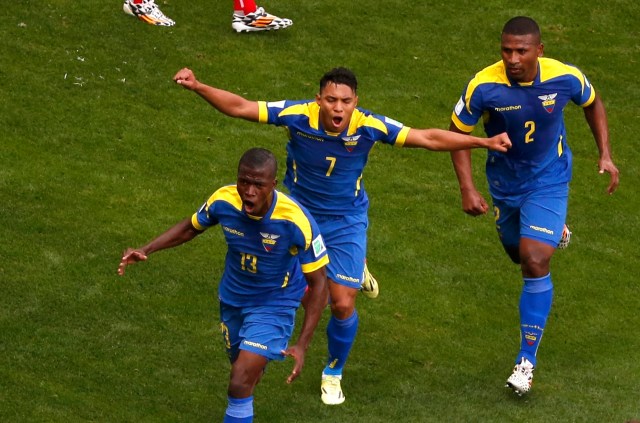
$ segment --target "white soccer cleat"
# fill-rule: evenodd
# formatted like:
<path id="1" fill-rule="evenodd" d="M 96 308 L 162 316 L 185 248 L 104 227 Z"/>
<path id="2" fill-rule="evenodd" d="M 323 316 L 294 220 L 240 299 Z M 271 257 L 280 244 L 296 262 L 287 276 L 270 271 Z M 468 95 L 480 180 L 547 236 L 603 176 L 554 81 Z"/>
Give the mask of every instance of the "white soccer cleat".
<path id="1" fill-rule="evenodd" d="M 363 294 L 367 297 L 373 299 L 378 297 L 379 293 L 379 285 L 377 281 L 369 271 L 367 265 L 365 264 L 364 272 L 363 277 L 363 282 L 360 289 Z"/>
<path id="2" fill-rule="evenodd" d="M 560 242 L 559 241 L 558 247 L 559 249 L 563 249 L 567 248 L 570 242 L 571 237 L 572 233 L 569 229 L 567 225 L 565 224 L 563 228 L 563 230 Z"/>
<path id="3" fill-rule="evenodd" d="M 237 32 L 247 32 L 266 31 L 282 29 L 286 28 L 292 25 L 293 23 L 290 19 L 282 18 L 270 14 L 265 11 L 263 7 L 258 7 L 255 12 L 244 15 L 244 16 L 233 13 L 232 28 Z"/>
<path id="4" fill-rule="evenodd" d="M 345 397 L 342 391 L 341 386 L 341 376 L 336 376 L 322 374 L 321 391 L 321 399 L 324 404 L 329 405 L 336 405 L 341 404 L 345 401 Z"/>
<path id="5" fill-rule="evenodd" d="M 512 375 L 508 379 L 505 386 L 511 388 L 514 392 L 520 396 L 527 393 L 531 389 L 534 367 L 532 363 L 524 357 L 522 357 L 521 362 L 515 365 Z"/>
<path id="6" fill-rule="evenodd" d="M 135 0 L 124 0 L 123 7 L 123 11 L 127 14 L 136 17 L 142 21 L 153 25 L 162 26 L 174 26 L 176 22 L 169 18 L 159 9 L 154 0 L 143 0 L 139 3 L 134 3 Z"/>

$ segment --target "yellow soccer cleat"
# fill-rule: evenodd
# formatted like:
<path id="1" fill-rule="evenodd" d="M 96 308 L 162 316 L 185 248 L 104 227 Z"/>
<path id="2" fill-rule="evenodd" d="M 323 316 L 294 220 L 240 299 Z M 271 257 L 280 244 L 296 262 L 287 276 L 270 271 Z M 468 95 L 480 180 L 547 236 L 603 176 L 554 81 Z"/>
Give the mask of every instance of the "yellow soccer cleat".
<path id="1" fill-rule="evenodd" d="M 345 397 L 342 391 L 341 386 L 341 376 L 323 375 L 322 374 L 321 391 L 322 393 L 321 398 L 322 402 L 327 405 L 336 405 L 341 404 L 345 401 Z"/>
<path id="2" fill-rule="evenodd" d="M 377 298 L 379 294 L 379 285 L 377 281 L 369 271 L 367 265 L 365 264 L 363 276 L 363 282 L 360 289 L 363 294 L 367 297 L 373 299 Z"/>

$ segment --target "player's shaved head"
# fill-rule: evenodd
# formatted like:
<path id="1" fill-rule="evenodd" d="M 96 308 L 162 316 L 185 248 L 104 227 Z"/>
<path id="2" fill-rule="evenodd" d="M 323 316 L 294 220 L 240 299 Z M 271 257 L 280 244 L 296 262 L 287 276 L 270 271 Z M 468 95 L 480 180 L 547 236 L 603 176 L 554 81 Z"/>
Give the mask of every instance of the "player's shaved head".
<path id="1" fill-rule="evenodd" d="M 357 79 L 354 73 L 350 70 L 346 68 L 342 67 L 338 67 L 331 70 L 324 74 L 320 81 L 320 94 L 323 90 L 329 83 L 346 85 L 351 88 L 354 93 L 357 93 Z"/>
<path id="2" fill-rule="evenodd" d="M 239 169 L 243 166 L 250 169 L 264 169 L 269 171 L 269 176 L 275 179 L 277 174 L 277 161 L 273 153 L 266 149 L 262 148 L 252 148 L 244 153 L 239 162 L 238 169 Z"/>
<path id="3" fill-rule="evenodd" d="M 503 27 L 502 34 L 517 35 L 532 35 L 536 36 L 539 41 L 541 37 L 540 29 L 538 25 L 532 18 L 524 16 L 518 16 L 509 20 Z"/>

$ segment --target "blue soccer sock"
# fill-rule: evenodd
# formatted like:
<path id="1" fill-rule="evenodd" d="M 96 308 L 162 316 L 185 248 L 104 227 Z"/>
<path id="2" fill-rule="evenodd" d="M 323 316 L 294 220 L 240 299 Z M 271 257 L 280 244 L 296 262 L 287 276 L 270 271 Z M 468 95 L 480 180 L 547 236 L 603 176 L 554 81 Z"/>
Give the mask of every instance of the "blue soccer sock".
<path id="1" fill-rule="evenodd" d="M 329 356 L 327 364 L 323 372 L 326 375 L 342 375 L 342 371 L 348 357 L 356 336 L 359 320 L 357 312 L 354 310 L 353 314 L 346 319 L 340 320 L 333 316 L 331 317 L 327 327 L 327 332 Z"/>
<path id="2" fill-rule="evenodd" d="M 521 345 L 519 353 L 517 357 L 516 363 L 519 363 L 522 357 L 527 358 L 535 367 L 536 363 L 536 355 L 551 308 L 553 295 L 553 286 L 550 273 L 545 276 L 538 278 L 523 278 L 524 284 L 519 304 L 520 313 Z"/>
<path id="3" fill-rule="evenodd" d="M 228 406 L 224 418 L 223 423 L 253 423 L 253 396 L 245 398 L 236 398 L 228 397 Z"/>

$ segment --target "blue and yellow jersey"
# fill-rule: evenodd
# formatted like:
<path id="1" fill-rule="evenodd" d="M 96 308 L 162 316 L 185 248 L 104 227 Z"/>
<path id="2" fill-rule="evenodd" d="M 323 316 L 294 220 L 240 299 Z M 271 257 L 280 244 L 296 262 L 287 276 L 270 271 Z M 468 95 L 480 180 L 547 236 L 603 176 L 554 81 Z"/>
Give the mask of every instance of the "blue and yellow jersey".
<path id="1" fill-rule="evenodd" d="M 284 100 L 276 102 L 259 102 L 260 122 L 286 127 L 289 138 L 287 146 L 287 168 L 284 183 L 294 197 L 314 215 L 349 215 L 366 213 L 369 203 L 362 179 L 363 171 L 368 159 L 369 153 L 377 141 L 392 145 L 400 146 L 404 144 L 409 128 L 398 122 L 387 117 L 358 108 L 354 111 L 349 126 L 341 133 L 326 132 L 321 126 L 319 119 L 319 105 L 314 101 L 294 101 Z"/>
<path id="2" fill-rule="evenodd" d="M 329 262 L 323 239 L 316 223 L 309 213 L 294 200 L 283 193 L 275 191 L 272 206 L 264 217 L 256 217 L 246 214 L 242 208 L 242 202 L 234 184 L 218 189 L 192 217 L 192 225 L 199 230 L 204 230 L 214 225 L 220 224 L 228 246 L 225 262 L 225 269 L 219 285 L 219 298 L 225 303 L 236 307 L 269 305 L 298 306 L 304 292 L 306 284 L 303 274 L 317 270 Z"/>
<path id="3" fill-rule="evenodd" d="M 595 91 L 583 73 L 575 67 L 549 58 L 539 58 L 538 74 L 532 83 L 517 83 L 507 76 L 503 62 L 496 63 L 478 72 L 465 88 L 452 114 L 452 121 L 461 130 L 470 132 L 482 117 L 486 135 L 491 136 L 506 131 L 514 146 L 506 153 L 489 151 L 487 161 L 487 178 L 492 192 L 509 193 L 522 193 L 538 187 L 568 182 L 571 178 L 571 152 L 567 144 L 563 111 L 569 100 L 582 107 L 588 107 L 595 99 Z"/>

